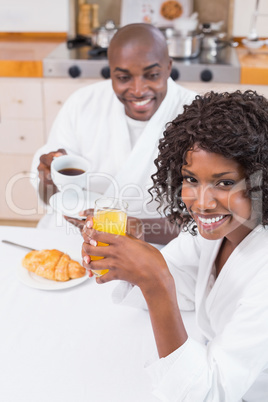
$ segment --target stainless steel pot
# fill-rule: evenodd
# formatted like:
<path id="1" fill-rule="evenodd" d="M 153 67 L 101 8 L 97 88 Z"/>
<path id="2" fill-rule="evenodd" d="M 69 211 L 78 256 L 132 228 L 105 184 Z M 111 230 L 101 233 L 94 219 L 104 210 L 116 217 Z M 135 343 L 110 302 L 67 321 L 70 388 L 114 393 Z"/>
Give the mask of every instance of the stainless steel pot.
<path id="1" fill-rule="evenodd" d="M 112 20 L 108 20 L 105 24 L 105 25 L 95 29 L 92 32 L 91 40 L 92 42 L 92 46 L 94 46 L 107 49 L 112 38 L 117 31 L 119 29 L 117 28 Z"/>
<path id="2" fill-rule="evenodd" d="M 203 39 L 202 42 L 202 49 L 209 50 L 216 50 L 216 51 L 223 48 L 227 46 L 236 47 L 238 46 L 238 43 L 230 39 L 228 39 L 226 33 L 220 33 L 216 34 L 211 34 L 209 35 L 205 34 Z"/>
<path id="3" fill-rule="evenodd" d="M 159 28 L 164 35 L 166 39 L 169 53 L 170 57 L 177 59 L 187 59 L 196 57 L 200 54 L 202 41 L 204 34 L 196 31 L 190 31 L 182 33 L 183 32 L 178 31 L 171 27 L 162 27 Z"/>
<path id="4" fill-rule="evenodd" d="M 223 31 L 220 30 L 221 25 L 220 24 L 221 22 L 217 23 L 206 23 L 201 25 L 200 27 L 201 31 L 204 35 L 202 42 L 202 49 L 207 50 L 216 51 L 223 48 L 223 47 L 230 46 L 234 47 L 238 46 L 238 43 L 233 41 L 227 37 L 227 33 Z M 213 28 L 214 25 L 214 30 Z"/>
<path id="5" fill-rule="evenodd" d="M 226 34 L 224 33 L 213 32 L 209 33 L 205 33 L 202 42 L 202 48 L 208 50 L 213 50 L 218 49 L 223 47 L 225 42 L 226 42 Z"/>
<path id="6" fill-rule="evenodd" d="M 170 57 L 180 59 L 184 59 L 193 58 L 197 57 L 200 53 L 203 36 L 203 34 L 195 33 L 190 33 L 183 35 L 178 32 L 174 32 L 174 34 L 169 38 L 167 40 L 168 49 Z"/>

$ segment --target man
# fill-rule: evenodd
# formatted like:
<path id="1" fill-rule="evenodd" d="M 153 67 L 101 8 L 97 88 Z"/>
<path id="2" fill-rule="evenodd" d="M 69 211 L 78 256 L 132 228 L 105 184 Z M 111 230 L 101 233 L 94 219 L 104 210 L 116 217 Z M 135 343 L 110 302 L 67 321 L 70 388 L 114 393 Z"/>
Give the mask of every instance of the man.
<path id="1" fill-rule="evenodd" d="M 147 190 L 153 185 L 150 177 L 155 171 L 154 160 L 158 153 L 158 144 L 167 123 L 183 111 L 183 106 L 192 102 L 195 96 L 194 92 L 185 89 L 174 83 L 170 77 L 172 62 L 169 56 L 165 38 L 159 30 L 151 25 L 138 23 L 125 26 L 116 33 L 109 46 L 108 57 L 111 74 L 111 79 L 79 89 L 68 99 L 60 111 L 52 128 L 47 144 L 36 153 L 33 163 L 33 171 L 38 167 L 39 175 L 39 193 L 42 200 L 48 204 L 49 197 L 57 191 L 50 178 L 50 165 L 53 158 L 64 153 L 81 155 L 91 163 L 91 172 L 88 189 L 106 196 L 114 196 L 122 198 L 129 203 L 129 214 L 143 220 L 145 232 L 145 239 L 150 242 L 165 243 L 177 235 L 177 230 L 158 214 L 155 201 L 150 203 L 151 198 Z M 41 220 L 40 225 L 48 220 L 47 216 Z M 77 221 L 70 219 L 69 221 L 77 225 Z"/>

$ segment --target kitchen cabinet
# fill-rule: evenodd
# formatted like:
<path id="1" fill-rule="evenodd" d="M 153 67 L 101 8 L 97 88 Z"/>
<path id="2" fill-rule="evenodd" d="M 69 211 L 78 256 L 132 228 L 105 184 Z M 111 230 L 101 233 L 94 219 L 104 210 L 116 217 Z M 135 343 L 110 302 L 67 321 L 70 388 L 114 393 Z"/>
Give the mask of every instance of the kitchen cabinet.
<path id="1" fill-rule="evenodd" d="M 30 182 L 30 172 L 33 155 L 46 141 L 52 124 L 62 105 L 72 92 L 83 86 L 94 82 L 94 80 L 47 79 L 23 78 L 0 78 L 0 167 L 1 171 L 0 184 L 0 219 L 15 219 L 23 221 L 27 220 L 34 221 L 39 220 L 44 213 L 44 206 L 38 199 L 36 192 Z"/>
<path id="2" fill-rule="evenodd" d="M 0 167 L 1 171 L 0 186 L 0 219 L 38 220 L 40 216 L 37 206 L 38 201 L 37 196 L 29 181 L 29 175 L 32 157 L 33 153 L 43 144 L 45 139 L 44 134 L 42 90 L 42 80 L 37 79 L 5 78 L 0 78 Z"/>
<path id="3" fill-rule="evenodd" d="M 0 219 L 14 219 L 22 221 L 34 221 L 39 220 L 44 213 L 44 206 L 38 199 L 36 192 L 30 182 L 30 171 L 32 159 L 32 155 L 26 154 L 6 154 L 0 153 L 0 166 L 1 170 L 0 183 Z"/>
<path id="4" fill-rule="evenodd" d="M 3 119 L 30 119 L 39 120 L 43 118 L 42 101 L 42 87 L 41 80 L 31 79 L 12 79 L 2 78 L 0 81 L 0 96 L 1 114 Z"/>

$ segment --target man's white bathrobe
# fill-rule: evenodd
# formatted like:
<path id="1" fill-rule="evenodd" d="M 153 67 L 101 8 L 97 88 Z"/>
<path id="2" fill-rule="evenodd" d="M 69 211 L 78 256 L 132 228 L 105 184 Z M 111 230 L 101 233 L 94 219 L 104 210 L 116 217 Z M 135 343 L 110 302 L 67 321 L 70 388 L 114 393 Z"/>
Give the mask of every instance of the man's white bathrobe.
<path id="1" fill-rule="evenodd" d="M 149 218 L 158 217 L 155 203 L 147 205 L 151 198 L 147 190 L 152 186 L 151 174 L 155 173 L 156 169 L 153 161 L 157 157 L 159 140 L 162 136 L 166 124 L 174 119 L 177 115 L 183 111 L 183 105 L 191 103 L 196 94 L 176 84 L 173 80 L 169 77 L 167 94 L 157 111 L 147 123 L 136 144 L 132 147 L 123 104 L 118 99 L 113 90 L 111 80 L 104 81 L 90 85 L 80 89 L 70 96 L 61 109 L 53 125 L 47 144 L 36 152 L 32 165 L 32 170 L 35 174 L 35 179 L 31 180 L 37 189 L 38 181 L 37 169 L 40 155 L 63 148 L 70 154 L 80 155 L 90 162 L 91 169 L 88 186 L 88 190 L 97 193 L 124 198 L 129 204 L 129 214 L 141 218 Z M 45 220 L 48 226 L 47 216 Z"/>
<path id="2" fill-rule="evenodd" d="M 229 257 L 216 280 L 213 275 L 215 258 L 223 240 L 207 240 L 200 236 L 193 236 L 188 233 L 182 233 L 161 250 L 175 280 L 180 310 L 195 310 L 197 327 L 205 337 L 205 342 L 197 342 L 196 337 L 190 336 L 184 345 L 165 358 L 157 360 L 146 369 L 152 377 L 155 395 L 163 402 L 237 402 L 242 400 L 248 402 L 268 402 L 268 230 L 259 225 L 242 241 Z M 142 307 L 142 296 L 138 288 L 122 282 L 118 286 L 114 293 L 114 301 L 138 307 Z"/>

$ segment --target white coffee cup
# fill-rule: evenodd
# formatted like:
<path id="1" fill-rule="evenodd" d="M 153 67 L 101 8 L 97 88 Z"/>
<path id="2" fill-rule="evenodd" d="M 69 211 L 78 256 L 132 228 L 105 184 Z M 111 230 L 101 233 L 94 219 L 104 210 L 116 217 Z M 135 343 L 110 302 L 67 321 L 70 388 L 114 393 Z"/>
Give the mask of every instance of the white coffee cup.
<path id="1" fill-rule="evenodd" d="M 88 161 L 83 158 L 79 156 L 71 155 L 62 155 L 64 156 L 55 157 L 51 164 L 51 177 L 54 183 L 57 187 L 59 191 L 63 191 L 66 186 L 75 188 L 80 189 L 87 189 L 87 178 L 90 171 L 90 165 Z"/>

